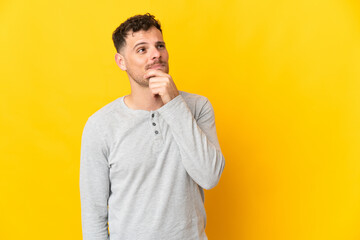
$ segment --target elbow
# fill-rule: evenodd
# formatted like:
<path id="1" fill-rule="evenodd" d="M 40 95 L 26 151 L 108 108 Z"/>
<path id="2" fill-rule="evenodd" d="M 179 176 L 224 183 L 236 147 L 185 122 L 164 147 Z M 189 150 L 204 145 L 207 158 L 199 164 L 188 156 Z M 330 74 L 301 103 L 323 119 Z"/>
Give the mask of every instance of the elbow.
<path id="1" fill-rule="evenodd" d="M 204 189 L 209 190 L 215 187 L 218 183 L 222 174 L 225 165 L 225 161 L 224 157 L 220 152 L 218 160 L 216 166 L 212 168 L 212 169 L 208 175 L 207 175 L 206 179 L 200 186 Z"/>
<path id="2" fill-rule="evenodd" d="M 219 180 L 218 178 L 216 181 L 211 181 L 210 183 L 210 181 L 205 183 L 201 185 L 202 188 L 206 190 L 209 190 L 215 187 L 217 184 Z"/>

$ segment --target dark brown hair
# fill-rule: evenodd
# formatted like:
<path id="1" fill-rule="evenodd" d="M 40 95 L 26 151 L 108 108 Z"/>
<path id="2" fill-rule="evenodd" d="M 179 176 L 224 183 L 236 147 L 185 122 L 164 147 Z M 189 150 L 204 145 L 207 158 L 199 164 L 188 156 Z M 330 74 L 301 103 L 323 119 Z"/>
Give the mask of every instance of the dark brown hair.
<path id="1" fill-rule="evenodd" d="M 136 32 L 142 30 L 146 31 L 150 28 L 154 26 L 155 27 L 162 33 L 160 22 L 156 20 L 154 16 L 148 13 L 147 13 L 143 15 L 136 15 L 132 17 L 129 18 L 124 22 L 113 32 L 112 37 L 113 43 L 118 53 L 122 47 L 125 46 L 126 42 L 126 38 L 129 31 Z"/>

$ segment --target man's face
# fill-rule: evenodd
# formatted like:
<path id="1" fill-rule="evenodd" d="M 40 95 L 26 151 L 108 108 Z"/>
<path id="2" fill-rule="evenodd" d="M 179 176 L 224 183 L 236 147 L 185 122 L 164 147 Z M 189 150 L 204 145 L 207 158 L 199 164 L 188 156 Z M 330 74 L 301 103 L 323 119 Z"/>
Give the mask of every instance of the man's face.
<path id="1" fill-rule="evenodd" d="M 143 87 L 149 87 L 149 80 L 144 78 L 146 71 L 150 69 L 157 69 L 167 73 L 169 72 L 168 59 L 168 53 L 163 39 L 162 34 L 157 28 L 152 27 L 146 31 L 142 30 L 135 32 L 130 31 L 126 38 L 126 43 L 124 47 L 120 50 L 120 54 L 123 56 L 123 60 L 125 65 L 125 69 L 130 79 L 134 80 L 138 84 Z"/>

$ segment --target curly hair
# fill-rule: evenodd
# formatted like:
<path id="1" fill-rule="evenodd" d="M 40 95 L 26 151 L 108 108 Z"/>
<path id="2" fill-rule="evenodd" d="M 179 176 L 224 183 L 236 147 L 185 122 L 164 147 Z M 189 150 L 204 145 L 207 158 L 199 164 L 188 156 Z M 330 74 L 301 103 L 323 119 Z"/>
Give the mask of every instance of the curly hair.
<path id="1" fill-rule="evenodd" d="M 118 27 L 116 29 L 113 33 L 112 35 L 112 39 L 117 52 L 119 52 L 122 47 L 125 46 L 126 42 L 126 38 L 128 34 L 129 31 L 136 32 L 142 30 L 146 31 L 150 28 L 154 26 L 155 27 L 162 33 L 160 22 L 156 20 L 154 16 L 148 13 L 147 13 L 143 15 L 136 15 L 132 17 L 129 18 Z"/>

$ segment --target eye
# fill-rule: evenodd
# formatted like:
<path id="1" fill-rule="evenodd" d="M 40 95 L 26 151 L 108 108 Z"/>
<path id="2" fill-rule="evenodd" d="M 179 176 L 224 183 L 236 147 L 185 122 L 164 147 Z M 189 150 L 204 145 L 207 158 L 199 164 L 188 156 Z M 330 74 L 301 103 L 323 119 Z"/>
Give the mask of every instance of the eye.
<path id="1" fill-rule="evenodd" d="M 158 49 L 162 49 L 165 48 L 165 44 L 158 44 L 157 47 Z"/>
<path id="2" fill-rule="evenodd" d="M 145 48 L 143 47 L 140 48 L 136 50 L 138 51 L 135 52 L 140 53 L 144 53 L 145 52 Z"/>

